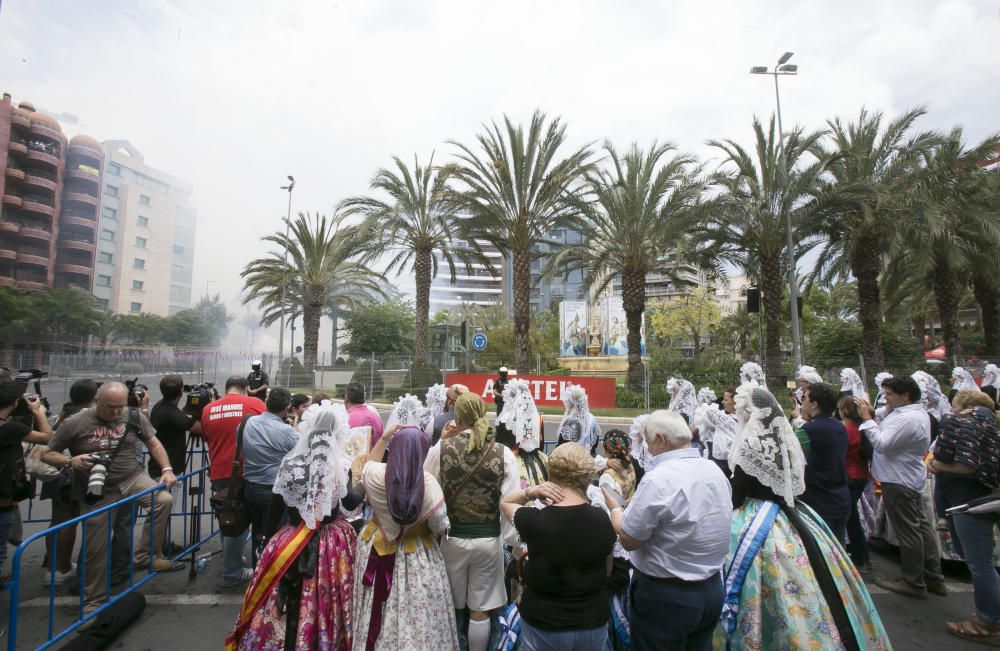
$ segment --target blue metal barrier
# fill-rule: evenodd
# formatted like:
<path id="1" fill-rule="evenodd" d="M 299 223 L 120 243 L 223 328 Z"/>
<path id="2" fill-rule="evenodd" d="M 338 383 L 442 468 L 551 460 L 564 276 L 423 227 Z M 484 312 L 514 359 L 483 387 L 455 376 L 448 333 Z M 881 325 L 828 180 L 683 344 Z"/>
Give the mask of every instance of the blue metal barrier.
<path id="1" fill-rule="evenodd" d="M 32 543 L 50 537 L 51 543 L 49 558 L 48 616 L 46 642 L 36 647 L 36 651 L 50 647 L 127 595 L 153 579 L 158 574 L 150 567 L 149 574 L 138 581 L 134 580 L 135 526 L 139 520 L 139 500 L 149 496 L 150 506 L 145 517 L 149 518 L 150 564 L 155 557 L 155 521 L 152 517 L 156 491 L 165 490 L 163 483 L 25 537 L 12 556 L 12 578 L 9 584 L 10 595 L 8 639 L 7 651 L 18 651 L 17 639 L 20 601 L 23 575 L 22 560 L 25 551 Z M 206 508 L 206 496 L 209 489 L 208 465 L 178 477 L 181 496 L 180 511 L 173 505 L 168 523 L 167 543 L 171 543 L 174 517 L 182 518 L 185 548 L 170 557 L 171 562 L 192 554 L 218 534 L 216 523 L 210 508 Z M 83 531 L 77 580 L 79 584 L 78 617 L 69 625 L 55 633 L 56 587 L 54 577 L 57 565 L 58 532 L 80 524 Z M 84 613 L 86 594 L 85 588 L 87 532 L 88 521 L 105 516 L 108 520 L 106 584 L 103 604 L 91 613 Z M 112 538 L 116 513 L 124 507 L 129 509 L 129 571 L 126 585 L 116 594 L 112 595 Z M 210 516 L 209 534 L 195 540 L 196 536 L 200 536 L 201 520 L 205 516 Z M 192 531 L 188 527 L 188 517 L 195 518 Z M 192 494 L 192 488 L 197 483 L 198 490 Z"/>

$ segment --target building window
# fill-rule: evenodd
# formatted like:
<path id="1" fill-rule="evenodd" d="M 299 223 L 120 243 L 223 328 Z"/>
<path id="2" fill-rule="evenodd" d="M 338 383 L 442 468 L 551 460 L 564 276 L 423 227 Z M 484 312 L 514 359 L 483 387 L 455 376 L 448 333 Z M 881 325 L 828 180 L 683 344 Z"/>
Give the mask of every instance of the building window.
<path id="1" fill-rule="evenodd" d="M 185 251 L 184 247 L 179 245 L 173 245 L 173 254 L 176 255 L 184 255 Z"/>
<path id="2" fill-rule="evenodd" d="M 115 241 L 115 234 L 113 231 L 106 229 L 102 229 L 100 234 L 101 239 L 106 241 L 113 242 Z"/>
<path id="3" fill-rule="evenodd" d="M 117 210 L 113 208 L 106 206 L 102 208 L 102 215 L 105 219 L 112 220 L 117 220 Z"/>
<path id="4" fill-rule="evenodd" d="M 140 195 L 139 201 L 140 205 L 149 206 L 150 204 L 150 197 L 146 195 Z"/>
<path id="5" fill-rule="evenodd" d="M 147 243 L 147 239 L 142 237 L 136 237 L 135 242 L 135 246 L 138 248 L 146 248 Z"/>
<path id="6" fill-rule="evenodd" d="M 113 197 L 119 197 L 119 191 L 118 187 L 109 184 L 105 184 L 105 192 L 108 196 Z"/>
<path id="7" fill-rule="evenodd" d="M 144 286 L 144 282 L 139 280 L 132 280 L 132 291 L 143 291 Z"/>
<path id="8" fill-rule="evenodd" d="M 133 268 L 136 269 L 145 269 L 145 259 L 135 258 L 134 260 L 134 264 Z"/>
<path id="9" fill-rule="evenodd" d="M 109 162 L 108 167 L 108 173 L 117 176 L 121 176 L 121 166 L 113 162 Z"/>
<path id="10" fill-rule="evenodd" d="M 113 260 L 112 254 L 108 252 L 99 252 L 97 260 L 101 263 L 112 264 Z"/>
<path id="11" fill-rule="evenodd" d="M 141 215 L 137 217 L 137 225 L 141 227 L 147 227 L 149 223 L 149 219 L 146 217 Z"/>
<path id="12" fill-rule="evenodd" d="M 96 285 L 100 287 L 111 287 L 111 277 L 107 275 L 98 275 L 96 279 Z"/>
<path id="13" fill-rule="evenodd" d="M 96 305 L 99 310 L 106 311 L 109 309 L 109 299 L 96 299 Z"/>
<path id="14" fill-rule="evenodd" d="M 130 307 L 130 312 L 135 314 L 137 313 L 141 313 L 142 308 L 142 304 L 139 302 L 131 302 Z"/>

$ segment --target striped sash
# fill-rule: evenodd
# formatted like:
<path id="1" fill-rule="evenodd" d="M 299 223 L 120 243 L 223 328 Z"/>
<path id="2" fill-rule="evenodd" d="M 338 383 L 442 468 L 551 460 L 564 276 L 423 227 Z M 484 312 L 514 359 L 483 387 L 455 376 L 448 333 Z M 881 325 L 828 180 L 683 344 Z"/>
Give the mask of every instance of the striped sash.
<path id="1" fill-rule="evenodd" d="M 780 511 L 780 507 L 776 502 L 767 501 L 762 503 L 749 526 L 744 532 L 725 574 L 725 596 L 722 615 L 722 620 L 728 637 L 735 631 L 739 612 L 741 591 L 750 568 Z"/>

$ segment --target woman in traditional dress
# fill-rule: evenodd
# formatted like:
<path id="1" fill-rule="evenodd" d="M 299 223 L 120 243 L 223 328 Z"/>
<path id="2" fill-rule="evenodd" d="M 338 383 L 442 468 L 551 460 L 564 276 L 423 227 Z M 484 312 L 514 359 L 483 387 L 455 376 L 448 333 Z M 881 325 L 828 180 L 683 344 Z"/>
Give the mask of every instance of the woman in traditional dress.
<path id="1" fill-rule="evenodd" d="M 980 390 L 988 395 L 996 405 L 998 398 L 998 388 L 1000 388 L 1000 369 L 995 364 L 989 363 L 984 367 L 981 379 Z"/>
<path id="2" fill-rule="evenodd" d="M 737 415 L 742 426 L 729 458 L 733 469 L 733 512 L 730 553 L 726 565 L 726 599 L 713 646 L 718 649 L 889 649 L 890 642 L 864 582 L 820 516 L 795 498 L 805 490 L 804 473 L 805 459 L 801 446 L 775 397 L 764 388 L 745 384 L 737 391 Z"/>
<path id="3" fill-rule="evenodd" d="M 681 414 L 689 426 L 691 426 L 698 404 L 695 388 L 690 382 L 680 377 L 671 377 L 666 384 L 666 390 L 670 398 L 668 410 Z"/>
<path id="4" fill-rule="evenodd" d="M 590 451 L 592 455 L 596 454 L 601 435 L 600 426 L 595 417 L 590 413 L 587 394 L 584 388 L 578 385 L 567 385 L 563 393 L 563 400 L 565 407 L 565 412 L 559 427 L 556 447 L 567 442 L 574 442 L 578 443 Z"/>
<path id="5" fill-rule="evenodd" d="M 749 382 L 755 382 L 761 386 L 766 386 L 766 379 L 763 370 L 759 364 L 747 361 L 740 367 L 740 385 Z"/>
<path id="6" fill-rule="evenodd" d="M 893 377 L 892 373 L 884 371 L 875 375 L 874 381 L 876 388 L 876 396 L 874 406 L 876 410 L 886 406 L 885 396 L 883 386 L 884 381 Z"/>
<path id="7" fill-rule="evenodd" d="M 548 463 L 546 453 L 541 449 L 544 439 L 542 417 L 538 411 L 527 382 L 522 380 L 510 380 L 504 392 L 504 407 L 497 420 L 513 438 L 513 444 L 509 446 L 518 461 L 522 489 L 539 485 L 548 480 Z"/>
<path id="8" fill-rule="evenodd" d="M 234 632 L 226 641 L 226 651 L 253 651 L 298 650 L 345 651 L 352 648 L 352 618 L 353 569 L 357 539 L 354 530 L 341 514 L 341 503 L 349 511 L 357 506 L 358 496 L 348 498 L 346 473 L 340 459 L 338 439 L 346 436 L 348 431 L 346 410 L 326 405 L 316 417 L 309 432 L 302 434 L 297 445 L 281 462 L 273 489 L 279 508 L 273 503 L 265 530 L 275 525 L 284 506 L 288 508 L 290 522 L 272 536 L 264 549 L 244 599 Z"/>
<path id="9" fill-rule="evenodd" d="M 445 533 L 449 526 L 442 490 L 437 480 L 422 468 L 428 450 L 426 434 L 414 425 L 387 430 L 373 450 L 372 458 L 380 458 L 388 445 L 388 463 L 367 462 L 362 472 L 362 485 L 374 515 L 361 531 L 354 569 L 353 648 L 358 651 L 410 649 L 442 651 L 459 647 L 449 582 L 437 537 Z"/>
<path id="10" fill-rule="evenodd" d="M 853 368 L 846 367 L 841 370 L 840 377 L 841 381 L 840 396 L 842 397 L 847 396 L 858 397 L 870 403 L 870 398 L 863 382 L 857 372 Z"/>

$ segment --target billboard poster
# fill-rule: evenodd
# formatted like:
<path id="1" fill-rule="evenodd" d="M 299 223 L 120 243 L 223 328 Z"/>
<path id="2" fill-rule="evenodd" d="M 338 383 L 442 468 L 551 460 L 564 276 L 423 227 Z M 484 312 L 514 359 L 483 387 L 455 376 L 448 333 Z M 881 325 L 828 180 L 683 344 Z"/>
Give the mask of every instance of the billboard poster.
<path id="1" fill-rule="evenodd" d="M 560 356 L 586 356 L 586 349 L 588 341 L 587 332 L 587 301 L 562 301 L 560 305 Z"/>
<path id="2" fill-rule="evenodd" d="M 573 384 L 581 386 L 586 390 L 590 407 L 597 408 L 612 408 L 616 406 L 616 379 L 604 377 L 524 376 L 517 375 L 517 379 L 527 381 L 536 404 L 563 407 L 562 395 L 568 385 Z M 473 392 L 479 395 L 489 404 L 494 403 L 493 386 L 496 376 L 485 374 L 460 374 L 448 373 L 445 382 L 449 385 L 457 383 L 464 384 Z"/>
<path id="3" fill-rule="evenodd" d="M 604 336 L 602 351 L 602 355 L 609 356 L 627 356 L 628 352 L 627 337 L 628 333 L 627 320 L 621 297 L 605 297 L 598 302 L 598 310 L 600 314 L 601 326 Z M 641 340 L 640 345 L 640 354 L 645 355 L 645 332 L 643 327 L 640 331 Z"/>

